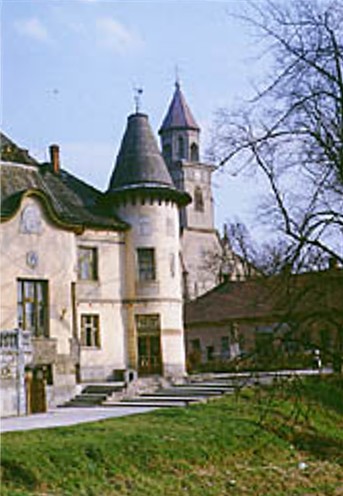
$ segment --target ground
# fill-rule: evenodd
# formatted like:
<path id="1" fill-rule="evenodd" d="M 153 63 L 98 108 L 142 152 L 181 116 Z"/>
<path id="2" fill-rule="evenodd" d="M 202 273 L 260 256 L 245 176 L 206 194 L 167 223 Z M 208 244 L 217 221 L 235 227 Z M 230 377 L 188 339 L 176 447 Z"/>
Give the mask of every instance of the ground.
<path id="1" fill-rule="evenodd" d="M 185 408 L 161 410 L 146 414 L 69 427 L 18 433 L 8 433 L 2 435 L 2 496 L 42 495 L 57 496 L 177 496 L 181 495 L 202 496 L 299 496 L 343 496 L 343 381 L 333 377 L 324 379 L 316 377 L 266 388 L 242 391 L 238 394 Z"/>

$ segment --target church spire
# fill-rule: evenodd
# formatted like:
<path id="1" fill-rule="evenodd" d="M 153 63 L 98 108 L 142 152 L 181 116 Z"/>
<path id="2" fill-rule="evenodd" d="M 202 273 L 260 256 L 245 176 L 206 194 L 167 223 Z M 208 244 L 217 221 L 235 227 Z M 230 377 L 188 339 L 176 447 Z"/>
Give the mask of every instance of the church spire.
<path id="1" fill-rule="evenodd" d="M 170 105 L 161 127 L 158 134 L 163 134 L 164 132 L 172 130 L 181 129 L 194 130 L 199 131 L 200 129 L 194 118 L 181 90 L 179 79 L 177 77 L 175 84 L 175 89 L 173 97 Z"/>

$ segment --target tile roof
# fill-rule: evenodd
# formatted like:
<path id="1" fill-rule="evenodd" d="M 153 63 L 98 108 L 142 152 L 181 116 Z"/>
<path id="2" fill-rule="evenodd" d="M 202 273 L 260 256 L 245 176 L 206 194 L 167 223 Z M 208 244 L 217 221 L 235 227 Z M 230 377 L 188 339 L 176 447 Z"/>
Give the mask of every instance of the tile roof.
<path id="1" fill-rule="evenodd" d="M 138 113 L 129 116 L 126 128 L 108 190 L 108 194 L 118 194 L 140 189 L 141 193 L 145 191 L 150 193 L 153 191 L 166 195 L 174 196 L 176 201 L 183 203 L 188 203 L 190 199 L 188 194 L 178 191 L 175 187 L 167 167 L 161 154 L 149 123 L 147 115 Z"/>
<path id="2" fill-rule="evenodd" d="M 180 88 L 180 84 L 176 83 L 175 91 L 170 105 L 161 127 L 159 131 L 160 134 L 167 130 L 176 129 L 186 129 L 201 130 L 195 120 Z"/>
<path id="3" fill-rule="evenodd" d="M 282 275 L 270 277 L 258 277 L 245 281 L 230 281 L 219 286 L 194 301 L 188 302 L 185 306 L 185 320 L 186 326 L 209 324 L 216 324 L 234 320 L 248 320 L 265 319 L 297 314 L 308 315 L 328 314 L 332 317 L 337 314 L 343 319 L 343 269 L 332 269 L 327 271 L 290 275 Z"/>
<path id="4" fill-rule="evenodd" d="M 21 148 L 11 140 L 2 132 L 0 130 L 0 152 L 1 160 L 7 162 L 18 163 L 25 164 L 38 165 L 38 163 L 35 159 L 31 157 L 26 149 Z"/>
<path id="5" fill-rule="evenodd" d="M 100 207 L 103 194 L 97 190 L 63 170 L 57 174 L 53 172 L 50 164 L 36 165 L 28 165 L 2 162 L 1 167 L 1 219 L 5 221 L 12 217 L 20 206 L 21 200 L 26 196 L 36 196 L 41 200 L 50 219 L 57 224 L 70 229 L 82 230 L 86 227 L 101 229 L 122 230 L 129 227 L 117 217 Z"/>

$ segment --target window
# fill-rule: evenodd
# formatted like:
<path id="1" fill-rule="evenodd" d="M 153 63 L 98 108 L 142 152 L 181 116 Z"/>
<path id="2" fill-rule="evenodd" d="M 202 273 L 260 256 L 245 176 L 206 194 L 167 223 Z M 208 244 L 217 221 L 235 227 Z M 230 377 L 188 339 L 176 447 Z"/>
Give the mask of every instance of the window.
<path id="1" fill-rule="evenodd" d="M 207 361 L 212 361 L 214 358 L 214 346 L 207 346 L 206 350 L 207 354 Z"/>
<path id="2" fill-rule="evenodd" d="M 151 235 L 152 231 L 151 221 L 149 217 L 147 216 L 141 216 L 139 219 L 139 231 L 140 235 Z"/>
<path id="3" fill-rule="evenodd" d="M 99 319 L 99 315 L 95 314 L 82 314 L 81 317 L 81 342 L 82 346 L 89 347 L 100 347 L 100 338 Z"/>
<path id="4" fill-rule="evenodd" d="M 203 196 L 201 188 L 197 186 L 195 189 L 194 194 L 194 206 L 195 210 L 199 212 L 203 212 L 204 210 L 204 203 Z"/>
<path id="5" fill-rule="evenodd" d="M 98 264 L 97 257 L 97 249 L 88 247 L 78 247 L 78 276 L 79 280 L 98 280 L 98 272 L 97 268 Z"/>
<path id="6" fill-rule="evenodd" d="M 185 157 L 185 147 L 184 138 L 181 136 L 179 136 L 178 139 L 178 158 L 181 159 Z"/>
<path id="7" fill-rule="evenodd" d="M 155 254 L 154 248 L 137 248 L 138 268 L 138 273 L 139 281 L 152 281 L 156 280 Z"/>
<path id="8" fill-rule="evenodd" d="M 194 352 L 201 352 L 201 343 L 199 338 L 195 338 L 197 339 L 192 339 L 190 343 L 191 343 L 191 351 Z"/>
<path id="9" fill-rule="evenodd" d="M 163 155 L 164 159 L 168 162 L 171 161 L 172 155 L 172 149 L 171 145 L 167 144 L 163 146 Z"/>
<path id="10" fill-rule="evenodd" d="M 135 316 L 136 320 L 136 324 L 138 333 L 143 334 L 155 334 L 160 332 L 160 315 L 158 314 L 144 314 L 142 315 L 137 315 Z"/>
<path id="11" fill-rule="evenodd" d="M 30 331 L 34 337 L 49 337 L 48 326 L 48 285 L 47 281 L 33 280 L 18 280 L 17 286 L 18 298 L 17 310 L 18 320 L 18 326 L 24 330 Z"/>
<path id="12" fill-rule="evenodd" d="M 230 341 L 228 336 L 222 336 L 221 339 L 221 354 L 222 358 L 228 358 L 230 353 L 229 352 Z"/>
<path id="13" fill-rule="evenodd" d="M 191 146 L 191 161 L 193 162 L 197 162 L 199 159 L 199 154 L 198 145 L 195 143 L 194 142 Z"/>

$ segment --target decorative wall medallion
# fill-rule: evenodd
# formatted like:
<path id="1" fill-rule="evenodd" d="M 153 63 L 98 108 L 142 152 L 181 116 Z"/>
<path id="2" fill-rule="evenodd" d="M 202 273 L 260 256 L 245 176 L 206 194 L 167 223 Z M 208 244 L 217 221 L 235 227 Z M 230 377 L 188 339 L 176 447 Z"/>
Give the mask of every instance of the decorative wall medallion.
<path id="1" fill-rule="evenodd" d="M 43 225 L 41 216 L 39 208 L 35 205 L 29 205 L 24 208 L 21 215 L 20 228 L 20 232 L 26 234 L 41 234 L 43 230 Z"/>
<path id="2" fill-rule="evenodd" d="M 32 269 L 34 269 L 38 264 L 38 254 L 34 251 L 29 251 L 26 255 L 26 262 L 28 266 Z"/>

